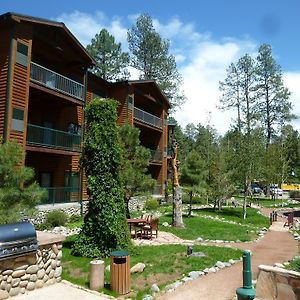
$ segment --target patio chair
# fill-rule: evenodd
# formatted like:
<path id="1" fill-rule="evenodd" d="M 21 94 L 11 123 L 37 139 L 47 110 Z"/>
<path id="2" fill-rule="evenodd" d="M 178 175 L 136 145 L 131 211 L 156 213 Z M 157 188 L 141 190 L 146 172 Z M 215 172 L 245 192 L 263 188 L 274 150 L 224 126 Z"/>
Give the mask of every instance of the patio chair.
<path id="1" fill-rule="evenodd" d="M 140 235 L 142 239 L 143 237 L 152 239 L 153 233 L 157 239 L 158 235 L 158 227 L 159 219 L 157 218 L 152 218 L 152 215 L 151 218 L 150 222 L 142 227 L 141 228 Z"/>

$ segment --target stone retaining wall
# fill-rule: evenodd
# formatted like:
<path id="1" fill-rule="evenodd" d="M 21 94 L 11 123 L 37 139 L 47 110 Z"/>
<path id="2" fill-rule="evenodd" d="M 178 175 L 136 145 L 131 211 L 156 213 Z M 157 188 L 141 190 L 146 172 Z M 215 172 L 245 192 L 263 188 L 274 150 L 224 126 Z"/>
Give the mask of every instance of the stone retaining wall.
<path id="1" fill-rule="evenodd" d="M 300 299 L 300 273 L 294 271 L 283 269 L 283 268 L 260 265 L 259 270 L 257 281 L 256 290 L 256 295 L 259 299 L 270 300 L 295 300 Z"/>
<path id="2" fill-rule="evenodd" d="M 53 210 L 60 210 L 64 212 L 69 216 L 74 215 L 80 215 L 81 210 L 81 206 L 80 203 L 76 202 L 67 203 L 51 205 L 39 205 L 38 208 L 39 211 L 37 215 L 34 219 L 30 219 L 31 222 L 35 224 L 40 224 L 44 222 L 46 218 L 47 213 Z M 132 197 L 129 202 L 129 210 L 132 211 L 139 210 L 143 210 L 145 202 L 147 198 L 147 197 L 142 196 L 140 197 Z M 83 201 L 82 206 L 83 204 L 83 213 L 85 213 L 87 209 L 88 201 Z"/>
<path id="3" fill-rule="evenodd" d="M 44 222 L 48 213 L 49 212 L 53 210 L 60 210 L 64 212 L 69 216 L 74 215 L 80 215 L 81 210 L 81 206 L 80 203 L 76 202 L 67 203 L 52 205 L 39 205 L 38 208 L 38 212 L 37 216 L 33 219 L 29 220 L 34 224 L 40 224 Z M 83 207 L 83 213 L 85 213 L 87 209 L 88 201 L 85 201 L 82 203 Z"/>
<path id="4" fill-rule="evenodd" d="M 10 296 L 14 296 L 20 294 L 50 285 L 61 281 L 62 265 L 61 267 L 62 249 L 62 243 L 63 237 L 46 234 L 41 233 L 40 237 L 38 253 L 21 256 L 0 261 L 0 300 L 9 298 Z"/>

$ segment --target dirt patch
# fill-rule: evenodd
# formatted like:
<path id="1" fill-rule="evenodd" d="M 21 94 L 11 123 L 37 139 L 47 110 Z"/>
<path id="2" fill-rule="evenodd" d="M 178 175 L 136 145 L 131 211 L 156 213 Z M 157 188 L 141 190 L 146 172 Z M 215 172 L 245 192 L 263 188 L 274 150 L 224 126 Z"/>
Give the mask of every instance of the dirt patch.
<path id="1" fill-rule="evenodd" d="M 67 269 L 68 272 L 71 277 L 87 277 L 88 275 L 88 273 L 86 272 L 81 272 L 83 271 L 79 268 L 74 268 L 76 269 Z"/>
<path id="2" fill-rule="evenodd" d="M 152 286 L 152 284 L 156 283 L 156 284 L 160 285 L 164 285 L 168 283 L 172 282 L 180 278 L 181 274 L 180 272 L 174 272 L 171 274 L 162 273 L 156 274 L 152 274 L 146 278 L 142 276 L 141 276 L 135 280 L 134 279 L 133 286 L 134 284 L 137 288 L 142 290 Z"/>

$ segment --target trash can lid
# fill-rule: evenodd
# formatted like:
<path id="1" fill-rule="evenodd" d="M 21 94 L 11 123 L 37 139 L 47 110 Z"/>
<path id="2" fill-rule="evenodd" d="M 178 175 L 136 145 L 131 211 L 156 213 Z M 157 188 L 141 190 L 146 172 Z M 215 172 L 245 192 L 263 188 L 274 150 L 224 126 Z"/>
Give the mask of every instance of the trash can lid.
<path id="1" fill-rule="evenodd" d="M 124 250 L 118 250 L 120 251 L 115 251 L 111 252 L 111 256 L 120 257 L 124 256 L 128 256 L 129 254 L 129 252 Z"/>

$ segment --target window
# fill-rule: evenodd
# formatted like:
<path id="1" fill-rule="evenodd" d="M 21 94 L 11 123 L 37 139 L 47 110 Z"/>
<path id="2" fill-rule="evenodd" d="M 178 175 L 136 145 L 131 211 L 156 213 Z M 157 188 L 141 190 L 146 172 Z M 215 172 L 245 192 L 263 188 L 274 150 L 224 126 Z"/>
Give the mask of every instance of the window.
<path id="1" fill-rule="evenodd" d="M 22 65 L 26 67 L 27 67 L 28 63 L 28 46 L 20 42 L 17 42 L 17 48 L 16 61 L 17 63 Z"/>
<path id="2" fill-rule="evenodd" d="M 12 119 L 12 125 L 11 129 L 15 131 L 24 132 L 24 110 L 22 109 L 17 108 L 13 108 Z"/>
<path id="3" fill-rule="evenodd" d="M 128 110 L 132 110 L 133 103 L 133 99 L 132 96 L 128 96 Z"/>

